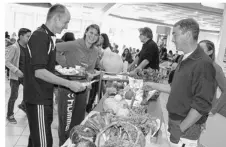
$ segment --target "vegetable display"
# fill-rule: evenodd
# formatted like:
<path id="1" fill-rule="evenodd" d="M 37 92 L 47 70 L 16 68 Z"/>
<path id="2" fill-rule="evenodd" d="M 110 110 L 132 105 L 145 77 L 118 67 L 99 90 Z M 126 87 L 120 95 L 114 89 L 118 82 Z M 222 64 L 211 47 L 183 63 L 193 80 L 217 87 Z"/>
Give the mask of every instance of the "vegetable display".
<path id="1" fill-rule="evenodd" d="M 148 93 L 144 94 L 143 89 L 139 88 L 142 83 L 136 83 L 136 80 L 134 80 L 134 85 L 132 86 L 117 82 L 107 83 L 106 96 L 102 101 L 102 112 L 96 112 L 93 114 L 89 114 L 81 125 L 76 126 L 71 130 L 70 134 L 70 138 L 73 144 L 77 147 L 80 145 L 84 145 L 81 147 L 145 147 L 146 143 L 146 137 L 153 137 L 159 129 L 160 124 L 160 120 L 150 115 L 147 111 L 148 106 L 147 103 L 143 104 L 144 97 L 148 97 Z"/>
<path id="2" fill-rule="evenodd" d="M 105 128 L 99 133 L 95 142 L 95 144 L 99 147 L 145 147 L 145 137 L 141 131 L 134 125 L 128 122 L 118 121 L 120 122 L 115 122 Z"/>
<path id="3" fill-rule="evenodd" d="M 133 78 L 139 79 L 143 79 L 145 81 L 149 81 L 159 83 L 161 79 L 163 79 L 162 73 L 161 75 L 159 72 L 159 71 L 149 68 L 147 69 L 140 70 L 136 73 L 138 74 Z"/>
<path id="4" fill-rule="evenodd" d="M 154 117 L 150 116 L 147 112 L 146 106 L 139 107 L 133 107 L 131 110 L 130 108 L 128 116 L 117 116 L 110 112 L 104 112 L 96 113 L 88 117 L 84 124 L 76 126 L 71 130 L 70 134 L 70 138 L 73 144 L 78 145 L 82 143 L 80 142 L 85 142 L 90 145 L 90 146 L 83 146 L 85 147 L 89 147 L 92 145 L 90 142 L 95 142 L 96 147 L 133 147 L 139 147 L 137 146 L 144 147 L 145 145 L 145 136 L 150 133 L 151 135 L 158 131 L 158 123 Z"/>

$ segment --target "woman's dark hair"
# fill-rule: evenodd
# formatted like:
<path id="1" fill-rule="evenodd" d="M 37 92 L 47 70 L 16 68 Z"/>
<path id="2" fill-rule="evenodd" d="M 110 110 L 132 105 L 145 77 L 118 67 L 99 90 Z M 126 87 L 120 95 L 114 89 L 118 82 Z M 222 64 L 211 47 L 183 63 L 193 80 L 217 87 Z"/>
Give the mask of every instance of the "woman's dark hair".
<path id="1" fill-rule="evenodd" d="M 96 29 L 99 36 L 100 34 L 100 30 L 99 26 L 95 24 L 92 24 L 88 26 L 85 31 L 83 38 L 85 41 L 86 35 L 86 34 L 89 30 L 91 28 Z M 98 38 L 96 42 L 93 44 L 96 44 L 98 42 L 99 38 Z"/>
<path id="2" fill-rule="evenodd" d="M 125 57 L 125 51 L 127 50 L 129 55 L 130 52 L 128 48 L 125 48 L 122 54 L 123 57 Z"/>
<path id="3" fill-rule="evenodd" d="M 111 50 L 112 48 L 107 34 L 103 33 L 100 35 L 102 36 L 104 40 L 102 46 L 103 49 L 106 49 L 108 46 Z"/>
<path id="4" fill-rule="evenodd" d="M 213 42 L 208 40 L 203 40 L 198 43 L 200 44 L 201 43 L 205 43 L 205 44 L 208 49 L 208 51 L 212 51 L 211 50 L 214 52 L 210 55 L 209 56 L 214 62 L 215 58 L 215 46 Z"/>
<path id="5" fill-rule="evenodd" d="M 126 48 L 123 52 L 122 57 L 125 57 L 125 59 L 130 65 L 133 61 L 132 56 L 128 48 Z M 128 53 L 126 56 L 125 52 L 127 49 Z"/>
<path id="6" fill-rule="evenodd" d="M 71 32 L 66 32 L 62 37 L 61 39 L 65 42 L 70 41 L 74 41 L 75 39 L 74 34 Z"/>
<path id="7" fill-rule="evenodd" d="M 10 34 L 9 36 L 8 31 L 6 31 L 5 34 L 5 38 L 11 39 L 10 38 Z"/>

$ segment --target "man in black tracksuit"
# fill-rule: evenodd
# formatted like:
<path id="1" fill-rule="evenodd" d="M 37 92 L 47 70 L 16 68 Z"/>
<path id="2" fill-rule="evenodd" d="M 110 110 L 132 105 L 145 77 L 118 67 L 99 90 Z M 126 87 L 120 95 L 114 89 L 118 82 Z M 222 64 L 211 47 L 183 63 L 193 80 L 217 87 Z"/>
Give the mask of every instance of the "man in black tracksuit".
<path id="1" fill-rule="evenodd" d="M 69 88 L 75 92 L 82 91 L 86 88 L 80 83 L 75 81 L 69 81 L 54 75 L 54 71 L 56 58 L 55 41 L 55 33 L 61 33 L 63 29 L 67 29 L 70 18 L 70 14 L 66 7 L 60 4 L 56 4 L 50 8 L 47 15 L 47 19 L 46 23 L 33 32 L 30 39 L 28 43 L 27 50 L 25 50 L 25 59 L 24 82 L 24 99 L 27 111 L 28 122 L 29 124 L 30 134 L 28 143 L 28 147 L 52 147 L 53 142 L 52 137 L 51 128 L 51 124 L 53 120 L 53 84 L 64 86 Z"/>

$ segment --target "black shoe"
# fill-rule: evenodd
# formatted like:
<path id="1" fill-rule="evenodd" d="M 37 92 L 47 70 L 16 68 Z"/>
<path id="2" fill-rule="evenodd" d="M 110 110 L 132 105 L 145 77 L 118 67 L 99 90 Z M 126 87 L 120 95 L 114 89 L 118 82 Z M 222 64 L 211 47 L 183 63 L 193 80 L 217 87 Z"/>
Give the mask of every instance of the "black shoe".
<path id="1" fill-rule="evenodd" d="M 7 119 L 10 123 L 15 124 L 17 124 L 17 122 L 15 118 L 14 119 L 14 115 L 10 116 L 8 116 Z"/>
<path id="2" fill-rule="evenodd" d="M 20 104 L 18 106 L 19 110 L 20 109 L 26 113 L 26 109 L 24 105 Z"/>

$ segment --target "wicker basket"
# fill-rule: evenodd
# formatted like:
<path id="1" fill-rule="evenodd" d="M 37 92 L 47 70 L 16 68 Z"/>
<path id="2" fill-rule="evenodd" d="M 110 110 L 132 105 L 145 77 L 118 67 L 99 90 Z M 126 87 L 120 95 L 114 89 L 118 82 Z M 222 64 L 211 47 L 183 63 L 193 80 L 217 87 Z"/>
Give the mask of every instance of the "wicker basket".
<path id="1" fill-rule="evenodd" d="M 126 147 L 145 147 L 145 138 L 143 134 L 137 127 L 132 124 L 127 122 L 119 121 L 120 122 L 115 122 L 107 126 L 99 133 L 98 134 L 96 139 L 95 144 L 97 147 L 103 147 L 103 146 L 106 142 L 108 139 L 103 142 L 101 142 L 101 138 L 104 137 L 105 133 L 111 129 L 113 127 L 121 127 L 128 135 L 128 140 L 130 144 L 127 146 L 123 146 Z M 135 131 L 134 133 L 136 134 L 134 139 L 134 136 L 132 137 L 130 132 L 133 128 Z M 121 136 L 121 134 L 118 135 L 120 135 L 119 137 Z M 117 138 L 119 139 L 120 139 L 120 138 Z M 119 147 L 118 145 L 117 147 Z"/>

